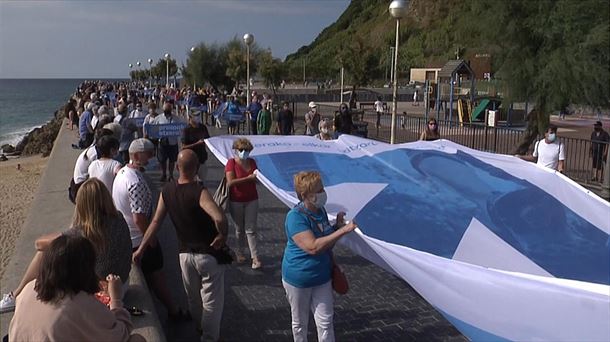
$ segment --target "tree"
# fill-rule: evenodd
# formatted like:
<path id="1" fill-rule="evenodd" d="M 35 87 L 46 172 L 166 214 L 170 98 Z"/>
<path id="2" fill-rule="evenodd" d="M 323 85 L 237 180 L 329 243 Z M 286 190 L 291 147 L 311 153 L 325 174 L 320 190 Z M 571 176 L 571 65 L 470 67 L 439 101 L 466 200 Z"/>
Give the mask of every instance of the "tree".
<path id="1" fill-rule="evenodd" d="M 517 100 L 529 100 L 535 102 L 534 110 L 529 116 L 525 135 L 516 152 L 521 154 L 525 153 L 537 136 L 545 131 L 548 125 L 550 112 L 564 108 L 568 104 L 585 104 L 597 107 L 610 105 L 610 52 L 609 7 L 607 1 L 599 0 L 571 0 L 539 1 L 523 0 L 501 1 L 488 1 L 480 0 L 473 3 L 472 10 L 484 13 L 495 13 L 495 16 L 479 16 L 488 20 L 481 20 L 481 32 L 489 33 L 489 39 L 500 46 L 497 62 L 498 69 L 496 76 L 504 82 L 508 89 L 508 101 Z"/>
<path id="2" fill-rule="evenodd" d="M 245 44 L 235 36 L 233 39 L 226 44 L 226 59 L 227 63 L 226 70 L 226 75 L 234 81 L 237 88 L 240 80 L 246 80 L 247 70 L 247 53 Z M 260 54 L 260 50 L 257 44 L 253 43 L 250 47 L 250 75 L 255 74 L 257 67 L 256 62 L 257 60 L 256 56 Z"/>
<path id="3" fill-rule="evenodd" d="M 374 50 L 367 45 L 362 37 L 357 37 L 349 44 L 347 44 L 337 52 L 337 60 L 339 67 L 343 66 L 345 70 L 349 75 L 352 85 L 352 90 L 355 91 L 357 87 L 365 86 L 370 82 L 378 65 L 378 56 L 372 52 Z"/>
<path id="4" fill-rule="evenodd" d="M 165 58 L 160 58 L 157 63 L 152 66 L 152 75 L 155 80 L 161 80 L 166 78 L 167 68 L 167 62 Z M 175 59 L 170 57 L 169 62 L 169 77 L 172 77 L 178 73 L 178 67 Z"/>
<path id="5" fill-rule="evenodd" d="M 276 89 L 280 84 L 285 74 L 285 69 L 283 64 L 281 60 L 277 58 L 273 58 L 271 51 L 263 51 L 258 55 L 258 59 L 257 63 L 259 66 L 258 68 L 260 76 L 264 79 L 265 85 L 269 88 L 271 88 L 274 94 L 274 97 L 276 97 Z"/>

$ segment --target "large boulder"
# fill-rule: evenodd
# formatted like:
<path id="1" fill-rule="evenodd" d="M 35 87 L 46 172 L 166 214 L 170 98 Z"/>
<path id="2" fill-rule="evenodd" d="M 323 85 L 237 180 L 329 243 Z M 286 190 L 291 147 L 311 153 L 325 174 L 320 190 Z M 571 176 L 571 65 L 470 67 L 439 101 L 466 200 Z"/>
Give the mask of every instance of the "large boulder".
<path id="1" fill-rule="evenodd" d="M 11 153 L 15 152 L 15 147 L 13 145 L 7 144 L 5 144 L 0 147 L 2 149 L 3 153 Z"/>
<path id="2" fill-rule="evenodd" d="M 39 128 L 33 130 L 17 145 L 17 150 L 21 149 L 24 156 L 30 155 L 41 154 L 45 157 L 51 153 L 55 140 L 63 122 L 63 117 L 59 113 L 64 112 L 61 110 L 55 112 L 54 118 L 46 124 Z"/>

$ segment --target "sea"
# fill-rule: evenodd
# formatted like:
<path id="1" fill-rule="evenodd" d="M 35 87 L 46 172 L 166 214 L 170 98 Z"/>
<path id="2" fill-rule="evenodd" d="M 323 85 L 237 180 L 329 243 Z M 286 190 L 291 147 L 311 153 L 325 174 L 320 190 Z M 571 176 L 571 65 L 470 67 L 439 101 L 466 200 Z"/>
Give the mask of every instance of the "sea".
<path id="1" fill-rule="evenodd" d="M 29 132 L 34 128 L 42 126 L 54 117 L 54 113 L 62 105 L 66 103 L 70 96 L 84 80 L 80 79 L 0 79 L 0 146 L 7 144 L 15 145 Z"/>
<path id="2" fill-rule="evenodd" d="M 15 145 L 34 128 L 42 126 L 54 117 L 54 112 L 67 102 L 70 96 L 76 92 L 78 85 L 82 83 L 85 79 L 0 79 L 0 146 L 7 144 Z"/>

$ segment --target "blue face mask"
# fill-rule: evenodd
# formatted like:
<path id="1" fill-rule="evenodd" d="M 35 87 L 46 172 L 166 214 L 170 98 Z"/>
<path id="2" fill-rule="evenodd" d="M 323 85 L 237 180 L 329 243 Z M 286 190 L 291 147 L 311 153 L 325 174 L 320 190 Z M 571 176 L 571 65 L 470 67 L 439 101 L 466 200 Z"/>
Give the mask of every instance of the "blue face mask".
<path id="1" fill-rule="evenodd" d="M 556 137 L 556 134 L 554 133 L 549 133 L 547 139 L 551 142 L 555 141 Z"/>
<path id="2" fill-rule="evenodd" d="M 242 151 L 238 151 L 238 155 L 239 159 L 244 160 L 245 160 L 249 157 L 249 153 L 251 152 L 244 150 L 240 150 Z"/>

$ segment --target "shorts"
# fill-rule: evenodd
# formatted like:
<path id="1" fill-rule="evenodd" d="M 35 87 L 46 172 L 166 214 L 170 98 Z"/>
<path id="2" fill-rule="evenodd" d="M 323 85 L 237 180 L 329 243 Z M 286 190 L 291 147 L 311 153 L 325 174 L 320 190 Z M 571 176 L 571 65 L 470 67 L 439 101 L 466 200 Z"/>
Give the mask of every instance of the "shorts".
<path id="1" fill-rule="evenodd" d="M 163 256 L 161 247 L 158 241 L 155 247 L 148 246 L 145 251 L 141 259 L 141 269 L 144 275 L 150 274 L 163 268 Z M 133 251 L 137 250 L 137 248 L 134 248 Z"/>
<path id="2" fill-rule="evenodd" d="M 158 160 L 163 163 L 164 162 L 169 159 L 170 162 L 176 162 L 178 153 L 178 145 L 164 145 L 160 144 L 158 148 Z"/>
<path id="3" fill-rule="evenodd" d="M 228 121 L 228 127 L 237 127 L 238 123 L 238 121 L 236 121 L 230 120 L 232 121 Z"/>

